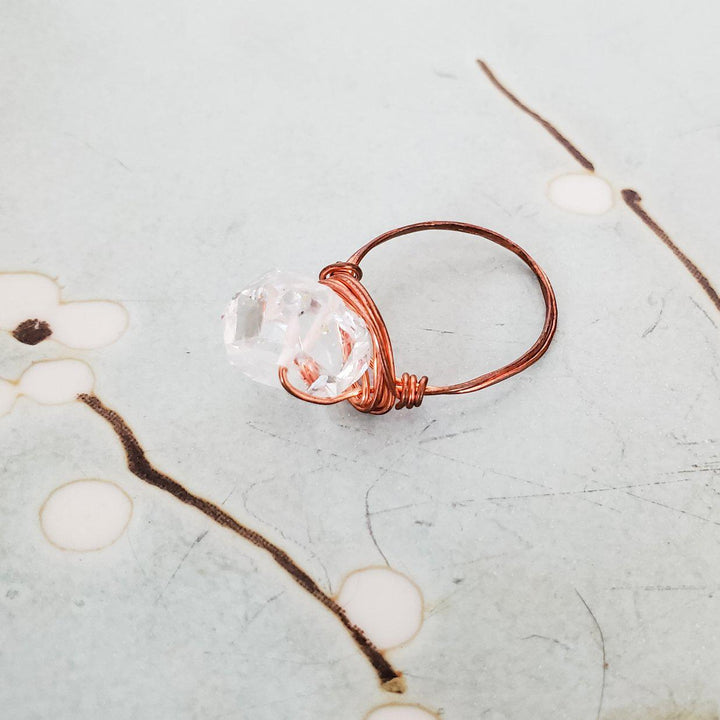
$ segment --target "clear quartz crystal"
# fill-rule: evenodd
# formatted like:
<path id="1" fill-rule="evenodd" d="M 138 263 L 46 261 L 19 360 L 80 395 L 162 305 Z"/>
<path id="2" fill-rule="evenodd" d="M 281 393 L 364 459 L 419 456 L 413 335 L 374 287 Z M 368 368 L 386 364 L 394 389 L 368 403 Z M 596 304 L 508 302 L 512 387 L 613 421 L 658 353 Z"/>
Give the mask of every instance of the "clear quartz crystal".
<path id="1" fill-rule="evenodd" d="M 364 321 L 345 305 L 341 298 L 329 287 L 294 273 L 272 270 L 234 296 L 223 315 L 225 344 L 230 362 L 254 380 L 270 385 L 279 385 L 278 366 L 288 367 L 288 379 L 297 388 L 317 397 L 330 398 L 341 394 L 360 378 L 368 368 L 372 352 L 372 340 Z"/>

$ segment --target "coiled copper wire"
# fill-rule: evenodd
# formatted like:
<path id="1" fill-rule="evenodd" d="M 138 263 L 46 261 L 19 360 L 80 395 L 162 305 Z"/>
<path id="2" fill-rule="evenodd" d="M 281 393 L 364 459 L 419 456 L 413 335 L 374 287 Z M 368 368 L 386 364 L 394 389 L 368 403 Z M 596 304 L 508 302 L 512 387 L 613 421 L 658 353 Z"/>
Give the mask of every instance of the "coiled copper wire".
<path id="1" fill-rule="evenodd" d="M 347 262 L 338 262 L 325 267 L 320 273 L 320 282 L 335 291 L 349 307 L 361 317 L 367 326 L 373 341 L 373 352 L 369 368 L 362 378 L 345 392 L 333 398 L 318 398 L 296 388 L 289 382 L 287 368 L 279 367 L 279 377 L 284 388 L 297 398 L 317 404 L 329 405 L 347 400 L 357 409 L 365 413 L 382 414 L 392 409 L 419 407 L 426 395 L 459 394 L 474 392 L 502 381 L 522 371 L 537 361 L 548 349 L 557 327 L 557 302 L 549 279 L 532 257 L 521 247 L 498 233 L 482 227 L 460 222 L 444 221 L 429 221 L 409 225 L 389 231 L 373 239 L 350 257 Z M 428 386 L 428 378 L 404 373 L 398 378 L 395 370 L 392 346 L 385 322 L 366 288 L 361 284 L 362 272 L 359 263 L 375 247 L 394 238 L 426 230 L 443 230 L 461 232 L 480 236 L 510 250 L 528 265 L 538 279 L 546 308 L 545 321 L 540 335 L 531 348 L 516 360 L 496 370 L 457 384 L 442 386 Z"/>

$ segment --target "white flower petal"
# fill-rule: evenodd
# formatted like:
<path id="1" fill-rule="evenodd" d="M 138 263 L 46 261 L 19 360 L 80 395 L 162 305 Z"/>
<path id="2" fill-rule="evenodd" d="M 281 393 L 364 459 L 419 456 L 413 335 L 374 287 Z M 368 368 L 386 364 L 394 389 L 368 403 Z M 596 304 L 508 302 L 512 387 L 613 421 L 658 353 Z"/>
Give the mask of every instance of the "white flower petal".
<path id="1" fill-rule="evenodd" d="M 338 602 L 345 610 L 351 621 L 362 629 L 373 643 L 380 649 L 386 649 L 400 645 L 412 639 L 419 630 L 423 620 L 423 600 L 419 588 L 404 575 L 388 568 L 370 567 L 353 572 L 345 579 L 338 596 Z"/>
<path id="2" fill-rule="evenodd" d="M 56 488 L 47 498 L 40 511 L 40 519 L 43 532 L 50 542 L 63 549 L 85 552 L 102 549 L 115 542 L 122 535 L 130 520 L 133 506 L 130 497 L 116 484 L 102 480 L 90 479 L 74 481 Z"/>
<path id="3" fill-rule="evenodd" d="M 593 174 L 583 173 L 568 173 L 552 180 L 547 187 L 550 200 L 563 209 L 580 214 L 601 214 L 606 212 L 613 206 L 613 189 L 605 179 Z"/>
<path id="4" fill-rule="evenodd" d="M 32 365 L 23 375 L 18 386 L 19 393 L 25 395 L 42 404 L 59 404 L 74 401 L 80 393 L 91 393 L 94 385 L 94 376 L 90 367 L 82 361 L 69 359 L 38 362 Z"/>
<path id="5" fill-rule="evenodd" d="M 82 349 L 88 349 L 100 347 L 110 344 L 117 340 L 127 327 L 128 321 L 127 312 L 123 306 L 117 303 L 109 301 L 84 301 L 64 303 L 55 309 L 50 319 L 50 323 L 54 339 L 70 347 Z"/>

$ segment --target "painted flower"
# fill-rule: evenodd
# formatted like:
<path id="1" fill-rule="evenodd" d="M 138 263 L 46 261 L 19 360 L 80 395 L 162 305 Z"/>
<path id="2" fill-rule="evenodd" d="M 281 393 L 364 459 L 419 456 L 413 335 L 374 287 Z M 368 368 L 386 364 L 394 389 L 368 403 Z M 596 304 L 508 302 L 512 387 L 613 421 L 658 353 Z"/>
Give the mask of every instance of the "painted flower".
<path id="1" fill-rule="evenodd" d="M 68 347 L 79 349 L 91 349 L 105 346 L 114 342 L 122 335 L 128 324 L 128 313 L 121 304 L 107 300 L 62 301 L 60 288 L 55 280 L 45 275 L 27 272 L 0 274 L 0 329 L 11 333 L 16 340 L 28 345 L 35 345 L 50 338 Z"/>

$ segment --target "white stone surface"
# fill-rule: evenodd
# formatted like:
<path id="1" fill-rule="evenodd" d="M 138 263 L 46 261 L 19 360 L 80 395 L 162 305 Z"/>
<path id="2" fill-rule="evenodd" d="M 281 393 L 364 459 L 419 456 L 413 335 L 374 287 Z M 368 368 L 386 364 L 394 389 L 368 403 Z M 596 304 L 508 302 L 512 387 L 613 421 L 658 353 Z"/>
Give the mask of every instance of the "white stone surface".
<path id="1" fill-rule="evenodd" d="M 158 467 L 277 541 L 331 592 L 352 569 L 387 561 L 419 585 L 430 611 L 417 638 L 390 656 L 408 678 L 407 702 L 442 710 L 446 720 L 571 720 L 604 719 L 707 717 L 720 696 L 718 617 L 720 507 L 717 492 L 720 317 L 694 280 L 620 201 L 601 217 L 569 214 L 547 199 L 548 181 L 581 168 L 563 149 L 492 87 L 474 63 L 482 56 L 520 97 L 563 129 L 614 188 L 636 187 L 647 208 L 715 282 L 720 285 L 716 187 L 720 169 L 718 4 L 610 0 L 604 3 L 528 2 L 235 2 L 41 0 L 2 3 L 0 30 L 0 262 L 5 272 L 32 271 L 55 277 L 74 297 L 114 300 L 128 308 L 131 323 L 119 341 L 100 350 L 74 352 L 50 342 L 30 348 L 0 335 L 0 377 L 15 378 L 35 359 L 70 357 L 90 362 L 99 396 L 126 418 Z M 390 700 L 336 621 L 259 552 L 128 473 L 120 443 L 102 420 L 81 403 L 44 407 L 20 400 L 0 422 L 0 706 L 10 719 L 353 720 Z M 547 357 L 522 375 L 476 395 L 427 399 L 419 409 L 366 418 L 347 406 L 313 407 L 239 379 L 225 356 L 217 318 L 241 281 L 277 265 L 311 276 L 387 228 L 434 218 L 463 220 L 493 227 L 524 245 L 547 271 L 559 296 L 560 331 Z M 521 354 L 540 330 L 541 300 L 533 279 L 516 259 L 484 242 L 440 233 L 400 239 L 367 257 L 364 278 L 391 329 L 399 370 L 426 374 L 440 383 L 474 375 Z M 37 509 L 54 487 L 72 477 L 101 477 L 120 483 L 135 501 L 134 520 L 119 542 L 95 554 L 58 553 L 39 533 Z"/>

